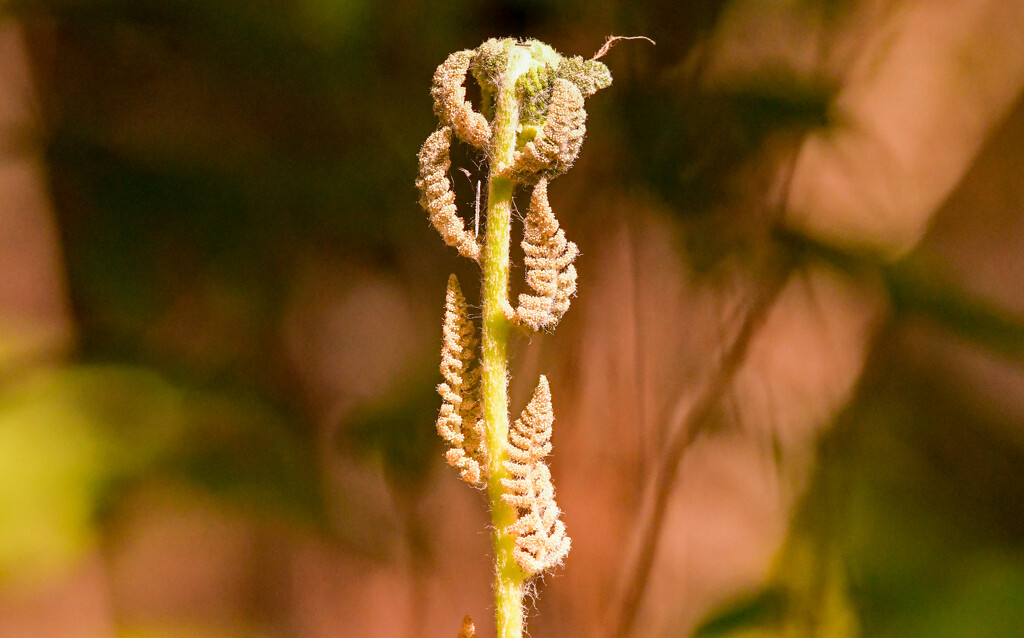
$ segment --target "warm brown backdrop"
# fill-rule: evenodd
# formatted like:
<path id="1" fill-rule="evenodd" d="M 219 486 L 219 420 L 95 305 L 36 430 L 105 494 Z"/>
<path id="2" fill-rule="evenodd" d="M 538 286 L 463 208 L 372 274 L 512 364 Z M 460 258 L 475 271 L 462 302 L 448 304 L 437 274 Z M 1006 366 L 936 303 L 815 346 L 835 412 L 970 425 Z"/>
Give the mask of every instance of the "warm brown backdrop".
<path id="1" fill-rule="evenodd" d="M 0 636 L 223 637 L 454 636 L 465 612 L 491 632 L 487 522 L 482 499 L 445 467 L 434 428 L 441 305 L 448 272 L 472 283 L 474 272 L 432 233 L 413 188 L 416 150 L 434 125 L 428 91 L 432 70 L 449 53 L 495 36 L 539 37 L 566 54 L 591 55 L 609 34 L 649 36 L 658 43 L 621 42 L 605 57 L 616 83 L 589 100 L 588 138 L 577 166 L 549 189 L 562 225 L 581 248 L 579 296 L 557 332 L 515 344 L 510 395 L 522 407 L 539 373 L 550 376 L 556 413 L 553 475 L 574 547 L 563 569 L 539 582 L 532 636 L 1013 636 L 1024 626 L 1024 143 L 1024 8 L 999 0 L 642 2 L 278 0 L 24 0 L 9 5 L 0 28 Z M 482 170 L 471 156 L 455 156 L 473 177 L 452 176 L 466 211 Z"/>

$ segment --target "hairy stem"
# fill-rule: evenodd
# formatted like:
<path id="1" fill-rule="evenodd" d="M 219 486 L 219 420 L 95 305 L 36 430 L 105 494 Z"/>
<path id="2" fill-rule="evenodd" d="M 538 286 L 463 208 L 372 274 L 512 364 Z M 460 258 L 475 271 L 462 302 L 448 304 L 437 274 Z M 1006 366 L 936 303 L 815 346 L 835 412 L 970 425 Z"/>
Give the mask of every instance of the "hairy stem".
<path id="1" fill-rule="evenodd" d="M 494 588 L 497 638 L 521 638 L 523 631 L 523 597 L 526 575 L 514 560 L 515 539 L 506 531 L 515 520 L 517 512 L 502 500 L 503 487 L 501 480 L 509 476 L 506 469 L 509 414 L 507 387 L 507 349 L 510 323 L 503 312 L 508 303 L 510 223 L 514 183 L 497 174 L 510 164 L 515 150 L 519 111 L 515 87 L 516 78 L 529 68 L 531 57 L 528 50 L 514 46 L 497 88 L 492 140 L 489 155 L 490 170 L 483 270 L 482 300 L 483 308 L 481 365 L 482 377 L 482 400 L 489 460 L 487 490 L 492 514 L 496 577 Z"/>

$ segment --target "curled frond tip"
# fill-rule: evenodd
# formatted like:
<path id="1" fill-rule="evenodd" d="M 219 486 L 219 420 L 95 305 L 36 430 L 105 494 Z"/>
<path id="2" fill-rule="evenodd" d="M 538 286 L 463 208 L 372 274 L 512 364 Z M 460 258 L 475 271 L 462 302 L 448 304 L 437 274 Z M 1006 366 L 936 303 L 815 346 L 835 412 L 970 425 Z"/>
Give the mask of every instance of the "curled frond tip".
<path id="1" fill-rule="evenodd" d="M 481 247 L 475 234 L 466 228 L 462 219 L 458 216 L 455 201 L 455 194 L 447 174 L 451 164 L 449 155 L 451 139 L 451 128 L 446 126 L 438 129 L 427 138 L 419 153 L 419 176 L 415 183 L 420 192 L 420 204 L 428 213 L 431 223 L 440 234 L 445 243 L 457 249 L 460 254 L 476 261 L 480 260 Z"/>
<path id="2" fill-rule="evenodd" d="M 578 156 L 586 133 L 585 120 L 584 97 L 578 86 L 568 79 L 556 78 L 553 82 L 552 92 L 545 123 L 535 138 L 526 144 L 522 150 L 514 154 L 513 161 L 502 175 L 519 183 L 534 183 L 541 177 L 554 178 L 568 170 Z"/>
<path id="3" fill-rule="evenodd" d="M 452 53 L 435 71 L 431 93 L 434 100 L 434 111 L 444 124 L 450 125 L 459 139 L 480 149 L 485 148 L 491 136 L 490 126 L 484 116 L 474 110 L 472 106 L 466 99 L 466 90 L 464 85 L 474 53 L 473 49 Z"/>

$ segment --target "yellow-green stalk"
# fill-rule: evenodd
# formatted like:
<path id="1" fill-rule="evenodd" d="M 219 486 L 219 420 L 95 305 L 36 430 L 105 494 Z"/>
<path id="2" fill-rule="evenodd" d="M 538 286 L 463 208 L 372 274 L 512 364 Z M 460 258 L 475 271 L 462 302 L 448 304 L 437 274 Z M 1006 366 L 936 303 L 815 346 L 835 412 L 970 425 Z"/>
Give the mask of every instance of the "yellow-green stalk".
<path id="1" fill-rule="evenodd" d="M 504 311 L 508 298 L 511 207 L 515 183 L 497 174 L 513 161 L 519 123 L 519 103 L 516 91 L 516 79 L 531 67 L 532 57 L 528 49 L 516 46 L 510 51 L 506 69 L 497 76 L 499 81 L 494 99 L 494 118 L 492 124 L 492 140 L 489 155 L 490 169 L 484 250 L 482 298 L 483 304 L 483 321 L 481 359 L 481 395 L 489 456 L 487 490 L 491 506 L 495 560 L 495 612 L 498 638 L 520 638 L 523 630 L 523 598 L 526 575 L 513 558 L 515 539 L 505 531 L 515 521 L 516 511 L 502 500 L 503 487 L 501 482 L 508 474 L 506 469 L 509 416 L 507 385 L 507 347 L 511 324 Z"/>
<path id="2" fill-rule="evenodd" d="M 474 328 L 457 280 L 452 275 L 446 299 L 441 372 L 446 380 L 438 388 L 443 400 L 437 429 L 450 447 L 446 456 L 465 481 L 485 488 L 492 514 L 495 573 L 494 589 L 497 638 L 522 638 L 524 627 L 523 596 L 528 579 L 561 563 L 571 546 L 554 499 L 547 462 L 553 418 L 548 382 L 542 376 L 530 404 L 515 425 L 510 456 L 507 350 L 513 324 L 529 330 L 553 330 L 576 290 L 576 245 L 566 240 L 547 202 L 547 182 L 567 170 L 576 158 L 585 133 L 583 99 L 612 82 L 606 66 L 593 60 L 564 58 L 539 41 L 489 40 L 475 50 L 455 52 L 438 67 L 431 92 L 441 124 L 420 150 L 420 201 L 445 242 L 482 266 L 482 338 L 477 359 Z M 459 218 L 450 179 L 449 149 L 454 137 L 485 152 L 489 169 L 484 243 Z M 514 309 L 509 299 L 510 233 L 513 196 L 517 186 L 533 187 L 524 244 L 527 284 L 535 294 L 520 296 L 520 306 Z M 478 112 L 466 99 L 465 81 L 470 70 L 481 87 L 482 103 Z M 460 636 L 475 636 L 473 625 L 467 616 Z"/>

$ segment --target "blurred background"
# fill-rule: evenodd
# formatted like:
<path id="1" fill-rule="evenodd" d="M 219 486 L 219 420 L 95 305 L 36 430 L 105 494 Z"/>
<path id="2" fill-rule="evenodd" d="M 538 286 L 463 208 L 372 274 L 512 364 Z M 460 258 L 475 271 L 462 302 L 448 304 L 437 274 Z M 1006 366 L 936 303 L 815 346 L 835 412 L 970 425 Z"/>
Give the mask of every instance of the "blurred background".
<path id="1" fill-rule="evenodd" d="M 591 57 L 609 35 L 646 35 L 658 43 L 620 42 L 605 57 L 616 83 L 588 100 L 588 138 L 575 169 L 551 184 L 550 197 L 567 235 L 581 247 L 579 295 L 557 332 L 513 344 L 511 410 L 520 411 L 541 372 L 551 380 L 556 416 L 552 471 L 573 546 L 564 568 L 538 582 L 529 622 L 531 636 L 1024 637 L 1024 104 L 1024 7 L 999 0 L 415 1 L 411 0 L 10 0 L 0 18 L 0 636 L 76 638 L 454 636 L 467 612 L 492 636 L 488 520 L 483 499 L 444 465 L 436 418 L 441 311 L 447 274 L 456 271 L 475 304 L 475 269 L 443 244 L 416 203 L 416 151 L 436 125 L 428 92 L 433 70 L 450 53 L 502 35 L 539 38 L 565 54 Z M 451 175 L 465 212 L 486 169 L 469 152 L 459 152 Z"/>

